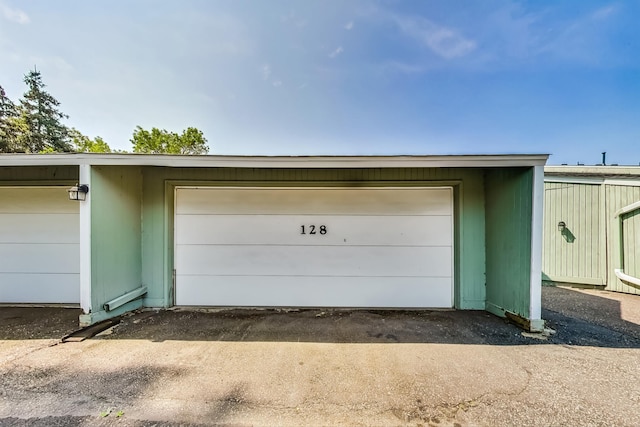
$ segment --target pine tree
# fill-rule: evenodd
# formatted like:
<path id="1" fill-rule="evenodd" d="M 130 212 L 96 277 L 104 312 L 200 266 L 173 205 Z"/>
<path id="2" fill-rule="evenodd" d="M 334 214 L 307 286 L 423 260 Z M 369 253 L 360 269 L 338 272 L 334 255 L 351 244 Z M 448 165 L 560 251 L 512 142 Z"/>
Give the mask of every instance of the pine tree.
<path id="1" fill-rule="evenodd" d="M 15 152 L 17 148 L 16 146 L 17 142 L 17 132 L 16 125 L 17 111 L 15 105 L 6 95 L 4 88 L 0 85 L 0 152 Z"/>
<path id="2" fill-rule="evenodd" d="M 24 81 L 29 89 L 25 92 L 18 108 L 19 118 L 24 123 L 24 129 L 20 136 L 19 143 L 22 149 L 27 152 L 34 153 L 45 151 L 54 151 L 58 152 L 71 151 L 67 126 L 62 125 L 61 120 L 69 117 L 58 109 L 60 102 L 43 89 L 47 86 L 42 81 L 41 73 L 35 70 L 25 75 Z"/>

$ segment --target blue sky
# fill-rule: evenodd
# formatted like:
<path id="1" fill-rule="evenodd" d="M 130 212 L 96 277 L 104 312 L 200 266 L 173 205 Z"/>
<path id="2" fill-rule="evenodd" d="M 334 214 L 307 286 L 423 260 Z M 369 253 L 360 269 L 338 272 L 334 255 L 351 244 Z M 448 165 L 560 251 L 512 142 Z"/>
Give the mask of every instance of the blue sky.
<path id="1" fill-rule="evenodd" d="M 249 0 L 168 2 L 135 0 L 102 2 L 34 0 L 30 1 L 0 0 L 0 83 L 14 102 L 24 93 L 23 75 L 36 65 L 49 89 L 70 117 L 65 123 L 92 137 L 101 136 L 114 148 L 131 149 L 129 140 L 136 126 L 157 127 L 179 132 L 190 125 L 203 130 L 213 154 L 424 154 L 551 153 L 550 164 L 598 163 L 606 150 L 608 163 L 640 164 L 640 1 L 463 1 L 329 0 L 319 1 Z"/>

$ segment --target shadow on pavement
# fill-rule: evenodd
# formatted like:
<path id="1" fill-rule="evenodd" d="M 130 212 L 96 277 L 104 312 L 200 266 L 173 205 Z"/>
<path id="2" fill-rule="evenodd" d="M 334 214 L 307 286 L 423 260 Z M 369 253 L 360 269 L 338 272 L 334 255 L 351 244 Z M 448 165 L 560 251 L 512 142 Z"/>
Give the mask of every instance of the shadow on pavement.
<path id="1" fill-rule="evenodd" d="M 160 342 L 169 340 L 182 341 L 292 342 L 341 343 L 425 343 L 503 345 L 532 345 L 559 344 L 616 348 L 640 348 L 640 325 L 623 319 L 620 300 L 565 288 L 543 287 L 543 317 L 556 333 L 550 336 L 529 337 L 516 326 L 483 311 L 387 310 L 363 310 L 317 309 L 283 310 L 272 309 L 182 310 L 143 311 L 124 316 L 120 324 L 93 339 L 116 340 L 134 339 Z M 78 310 L 66 310 L 46 308 L 0 308 L 0 339 L 20 339 L 59 338 L 77 328 Z M 636 307 L 640 307 L 640 296 L 624 295 Z"/>
<path id="2" fill-rule="evenodd" d="M 557 331 L 558 338 L 567 344 L 602 347 L 639 348 L 640 336 L 640 296 L 597 290 L 585 290 L 562 287 L 544 286 L 542 294 L 542 315 L 547 325 Z M 626 309 L 623 316 L 623 303 Z"/>
<path id="3" fill-rule="evenodd" d="M 81 310 L 77 308 L 45 307 L 16 307 L 0 306 L 0 340 L 46 339 L 59 339 L 68 334 L 78 329 L 78 323 Z"/>

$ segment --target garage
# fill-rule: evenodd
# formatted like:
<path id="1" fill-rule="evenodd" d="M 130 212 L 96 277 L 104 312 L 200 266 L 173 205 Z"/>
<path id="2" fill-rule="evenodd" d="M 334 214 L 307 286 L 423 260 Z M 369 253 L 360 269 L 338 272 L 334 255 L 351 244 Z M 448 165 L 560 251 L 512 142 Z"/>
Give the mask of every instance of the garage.
<path id="1" fill-rule="evenodd" d="M 65 187 L 31 187 L 17 186 L 15 187 L 0 187 L 0 303 L 47 303 L 78 304 L 80 299 L 79 260 L 79 204 L 70 201 Z"/>
<path id="2" fill-rule="evenodd" d="M 541 317 L 542 211 L 544 196 L 544 166 L 547 154 L 465 155 L 325 156 L 146 155 L 119 153 L 71 153 L 62 155 L 0 154 L 0 303 L 78 303 L 82 311 L 78 324 L 86 326 L 142 308 L 203 307 L 330 307 L 482 310 L 517 321 L 528 331 L 541 331 L 545 324 Z M 65 190 L 77 183 L 87 190 L 83 201 L 69 201 Z"/>
<path id="3" fill-rule="evenodd" d="M 232 187 L 175 187 L 175 303 L 184 306 L 238 306 L 434 308 L 453 308 L 453 189 L 449 187 L 405 187 L 278 188 Z"/>

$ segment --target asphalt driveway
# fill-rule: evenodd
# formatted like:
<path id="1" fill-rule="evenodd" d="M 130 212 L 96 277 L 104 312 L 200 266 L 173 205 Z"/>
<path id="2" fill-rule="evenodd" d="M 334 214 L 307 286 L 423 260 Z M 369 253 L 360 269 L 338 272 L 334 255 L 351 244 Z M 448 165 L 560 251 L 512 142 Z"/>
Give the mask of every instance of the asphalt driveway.
<path id="1" fill-rule="evenodd" d="M 87 341 L 60 343 L 60 338 L 77 327 L 77 310 L 44 308 L 0 308 L 0 425 L 32 426 L 79 425 L 165 426 L 172 425 L 294 426 L 305 425 L 389 426 L 546 425 L 640 425 L 640 297 L 590 290 L 543 288 L 543 317 L 556 333 L 548 336 L 524 334 L 519 328 L 484 312 L 442 311 L 395 311 L 287 310 L 171 311 L 144 311 L 123 318 L 120 324 Z"/>

